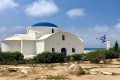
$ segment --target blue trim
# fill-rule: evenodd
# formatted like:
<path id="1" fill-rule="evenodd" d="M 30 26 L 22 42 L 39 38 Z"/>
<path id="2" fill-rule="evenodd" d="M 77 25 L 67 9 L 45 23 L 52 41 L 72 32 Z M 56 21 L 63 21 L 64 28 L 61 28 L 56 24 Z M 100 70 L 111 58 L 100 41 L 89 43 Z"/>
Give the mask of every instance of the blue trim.
<path id="1" fill-rule="evenodd" d="M 37 23 L 31 26 L 32 27 L 41 26 L 45 27 L 43 26 L 53 27 L 57 27 L 57 26 L 51 23 L 47 22 L 40 22 L 42 23 Z"/>

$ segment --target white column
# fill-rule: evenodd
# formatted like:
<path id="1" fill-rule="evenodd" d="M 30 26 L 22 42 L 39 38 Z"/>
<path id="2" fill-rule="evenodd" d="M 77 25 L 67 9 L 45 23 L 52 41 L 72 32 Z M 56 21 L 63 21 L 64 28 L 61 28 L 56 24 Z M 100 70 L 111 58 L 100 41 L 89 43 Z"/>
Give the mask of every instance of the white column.
<path id="1" fill-rule="evenodd" d="M 23 41 L 21 39 L 21 53 L 23 53 Z"/>
<path id="2" fill-rule="evenodd" d="M 106 42 L 106 49 L 109 50 L 110 48 L 110 41 L 108 39 Z"/>

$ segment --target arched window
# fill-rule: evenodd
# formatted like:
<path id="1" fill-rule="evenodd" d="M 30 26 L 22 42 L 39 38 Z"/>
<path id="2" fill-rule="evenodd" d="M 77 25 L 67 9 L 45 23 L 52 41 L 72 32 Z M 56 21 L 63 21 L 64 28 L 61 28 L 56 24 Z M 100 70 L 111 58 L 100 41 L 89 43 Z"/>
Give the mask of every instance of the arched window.
<path id="1" fill-rule="evenodd" d="M 72 48 L 72 52 L 75 52 L 75 48 Z"/>
<path id="2" fill-rule="evenodd" d="M 55 48 L 52 48 L 52 52 L 55 52 Z"/>
<path id="3" fill-rule="evenodd" d="M 65 40 L 65 35 L 62 35 L 62 40 Z"/>
<path id="4" fill-rule="evenodd" d="M 54 29 L 52 29 L 52 33 L 54 33 Z"/>

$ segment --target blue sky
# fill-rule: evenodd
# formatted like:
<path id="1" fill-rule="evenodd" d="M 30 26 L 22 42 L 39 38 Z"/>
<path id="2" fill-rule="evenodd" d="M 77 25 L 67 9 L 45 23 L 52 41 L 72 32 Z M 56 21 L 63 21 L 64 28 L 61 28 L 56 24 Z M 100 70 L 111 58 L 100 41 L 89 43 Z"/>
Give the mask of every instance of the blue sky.
<path id="1" fill-rule="evenodd" d="M 120 43 L 120 36 L 119 38 L 120 30 L 120 0 L 0 0 L 0 40 L 2 40 L 7 37 L 9 37 L 15 34 L 22 34 L 26 33 L 26 27 L 27 27 L 36 23 L 44 21 L 50 22 L 55 24 L 60 27 L 64 31 L 70 32 L 76 35 L 84 40 L 85 46 L 86 47 L 104 47 L 104 44 L 100 42 L 102 41 L 96 40 L 97 37 L 101 37 L 102 36 L 106 33 L 107 37 L 108 38 L 106 39 L 111 41 L 111 46 L 113 46 L 116 40 Z"/>

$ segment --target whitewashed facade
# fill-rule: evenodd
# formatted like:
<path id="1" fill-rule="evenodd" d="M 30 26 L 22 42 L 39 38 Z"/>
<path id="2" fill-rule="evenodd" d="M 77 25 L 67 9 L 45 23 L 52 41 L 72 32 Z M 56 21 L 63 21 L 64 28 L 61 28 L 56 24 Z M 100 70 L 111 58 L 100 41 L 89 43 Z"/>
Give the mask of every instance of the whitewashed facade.
<path id="1" fill-rule="evenodd" d="M 36 54 L 46 51 L 53 52 L 62 52 L 67 55 L 69 55 L 77 53 L 82 53 L 84 52 L 84 48 L 83 41 L 81 38 L 79 38 L 73 34 L 66 32 L 62 32 L 60 28 L 55 25 L 51 23 L 46 22 L 43 22 L 35 24 L 30 27 L 27 27 L 27 34 L 16 34 L 12 37 L 4 39 L 6 40 L 1 41 L 1 45 L 3 53 L 4 52 L 9 51 L 13 52 L 14 51 L 18 51 L 24 54 L 25 57 L 37 55 Z"/>

